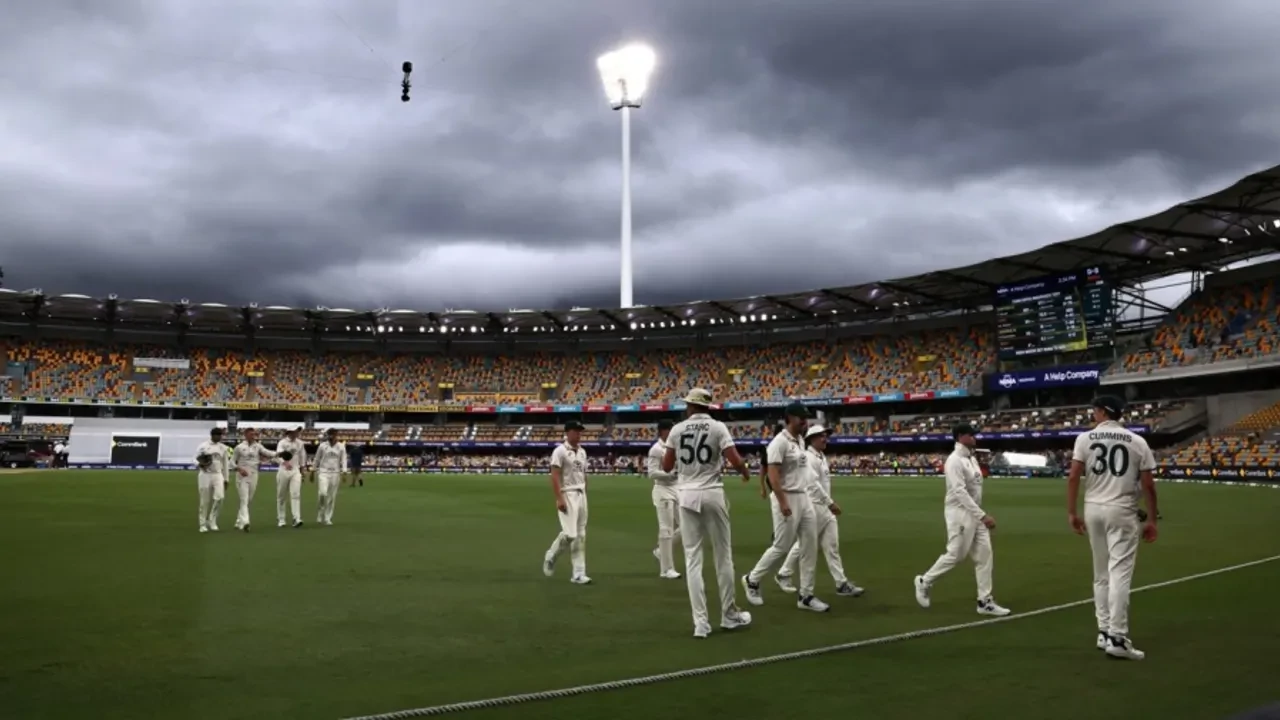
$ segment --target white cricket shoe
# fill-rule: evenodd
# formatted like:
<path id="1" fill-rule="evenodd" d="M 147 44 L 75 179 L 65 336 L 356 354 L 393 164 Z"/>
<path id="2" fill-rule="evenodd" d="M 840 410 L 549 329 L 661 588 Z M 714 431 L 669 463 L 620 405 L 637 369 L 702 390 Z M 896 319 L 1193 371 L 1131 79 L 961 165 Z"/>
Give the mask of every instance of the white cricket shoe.
<path id="1" fill-rule="evenodd" d="M 705 639 L 711 634 L 712 630 L 709 624 L 696 624 L 694 630 L 693 637 L 697 639 Z"/>
<path id="2" fill-rule="evenodd" d="M 330 520 L 324 520 L 322 524 L 325 526 L 332 526 L 333 522 Z"/>
<path id="3" fill-rule="evenodd" d="M 1102 631 L 1097 632 L 1096 647 L 1099 650 L 1105 650 L 1107 647 L 1107 640 L 1108 636 L 1106 632 Z"/>
<path id="4" fill-rule="evenodd" d="M 922 576 L 916 576 L 913 581 L 916 601 L 923 608 L 929 608 L 931 604 L 930 593 L 930 586 L 926 584 Z"/>
<path id="5" fill-rule="evenodd" d="M 544 556 L 542 567 L 543 572 L 546 577 L 551 577 L 553 576 L 556 563 L 556 557 L 552 554 L 548 554 Z"/>
<path id="6" fill-rule="evenodd" d="M 836 595 L 847 597 L 860 597 L 865 593 L 865 589 L 850 582 L 846 582 L 836 589 Z"/>
<path id="7" fill-rule="evenodd" d="M 199 532 L 203 534 L 208 532 L 208 528 L 203 526 L 199 527 Z"/>
<path id="8" fill-rule="evenodd" d="M 798 599 L 797 606 L 800 609 L 821 613 L 827 612 L 830 608 L 828 604 L 813 596 Z"/>
<path id="9" fill-rule="evenodd" d="M 753 605 L 761 607 L 764 603 L 759 584 L 750 582 L 749 575 L 743 575 L 741 580 L 748 602 Z"/>
<path id="10" fill-rule="evenodd" d="M 778 574 L 774 576 L 774 581 L 782 591 L 788 594 L 796 594 L 797 590 L 789 575 Z"/>
<path id="11" fill-rule="evenodd" d="M 665 579 L 672 580 L 679 579 L 683 576 L 677 571 L 673 569 L 660 574 L 660 578 Z"/>
<path id="12" fill-rule="evenodd" d="M 280 528 L 285 528 L 286 526 L 286 522 L 284 521 L 278 521 L 277 527 Z"/>
<path id="13" fill-rule="evenodd" d="M 218 532 L 219 530 L 218 526 L 216 524 L 212 524 L 208 526 L 208 530 L 211 532 Z"/>
<path id="14" fill-rule="evenodd" d="M 1011 614 L 1010 610 L 999 605 L 991 598 L 977 601 L 977 613 L 981 615 L 985 615 L 997 617 L 1007 616 Z"/>
<path id="15" fill-rule="evenodd" d="M 1118 659 L 1137 660 L 1141 660 L 1145 658 L 1145 653 L 1136 649 L 1128 638 L 1116 636 L 1108 636 L 1106 651 L 1107 656 Z"/>
<path id="16" fill-rule="evenodd" d="M 590 584 L 592 581 L 588 576 L 584 575 L 578 575 L 571 578 L 571 582 L 575 584 L 584 585 Z"/>
<path id="17" fill-rule="evenodd" d="M 732 610 L 722 616 L 721 623 L 721 627 L 726 630 L 732 630 L 749 626 L 752 622 L 752 617 L 749 612 L 737 610 Z"/>

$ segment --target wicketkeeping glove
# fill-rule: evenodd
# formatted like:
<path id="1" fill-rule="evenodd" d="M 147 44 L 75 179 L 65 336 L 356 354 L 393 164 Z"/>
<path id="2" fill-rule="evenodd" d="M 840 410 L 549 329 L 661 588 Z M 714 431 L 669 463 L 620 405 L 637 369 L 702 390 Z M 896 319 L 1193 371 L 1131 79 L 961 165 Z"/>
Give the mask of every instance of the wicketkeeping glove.
<path id="1" fill-rule="evenodd" d="M 279 457 L 286 462 L 291 460 L 293 456 L 292 452 L 287 450 L 279 453 Z"/>
<path id="2" fill-rule="evenodd" d="M 210 466 L 212 462 L 212 456 L 206 453 L 203 453 L 197 456 L 197 461 L 198 465 L 202 468 L 206 468 Z"/>

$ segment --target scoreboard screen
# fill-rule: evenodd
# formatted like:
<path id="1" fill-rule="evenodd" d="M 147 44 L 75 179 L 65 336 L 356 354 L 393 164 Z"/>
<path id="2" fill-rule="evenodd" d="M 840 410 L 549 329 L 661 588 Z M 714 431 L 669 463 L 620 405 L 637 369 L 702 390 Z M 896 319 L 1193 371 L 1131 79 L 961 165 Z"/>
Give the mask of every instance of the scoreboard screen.
<path id="1" fill-rule="evenodd" d="M 997 290 L 995 304 L 999 358 L 1008 359 L 1054 353 L 1074 352 L 1113 344 L 1113 293 L 1100 268 L 1095 267 L 1001 286 Z"/>

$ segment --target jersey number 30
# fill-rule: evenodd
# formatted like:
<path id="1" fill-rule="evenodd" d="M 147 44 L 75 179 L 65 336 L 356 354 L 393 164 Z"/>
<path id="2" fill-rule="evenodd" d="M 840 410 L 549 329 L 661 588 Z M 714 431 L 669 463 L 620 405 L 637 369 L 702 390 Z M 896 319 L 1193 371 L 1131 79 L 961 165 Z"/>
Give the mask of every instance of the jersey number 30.
<path id="1" fill-rule="evenodd" d="M 693 465 L 695 461 L 700 465 L 709 465 L 713 458 L 713 450 L 707 443 L 706 436 L 701 434 L 696 436 L 682 435 L 680 439 L 680 461 L 682 465 Z"/>
<path id="2" fill-rule="evenodd" d="M 1108 473 L 1114 477 L 1121 478 L 1125 476 L 1130 466 L 1130 456 L 1129 449 L 1123 445 L 1114 445 L 1109 448 L 1101 443 L 1096 443 L 1090 446 L 1090 451 L 1096 454 L 1090 469 L 1093 475 Z"/>

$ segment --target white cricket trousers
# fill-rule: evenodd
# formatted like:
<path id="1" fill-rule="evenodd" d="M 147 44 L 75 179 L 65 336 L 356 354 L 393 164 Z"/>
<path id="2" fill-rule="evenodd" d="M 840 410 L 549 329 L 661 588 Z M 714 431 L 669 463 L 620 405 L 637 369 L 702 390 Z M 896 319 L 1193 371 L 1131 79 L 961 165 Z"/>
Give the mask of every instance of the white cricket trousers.
<path id="1" fill-rule="evenodd" d="M 977 599 L 981 601 L 992 597 L 993 553 L 989 530 L 981 521 L 962 509 L 947 507 L 944 513 L 947 531 L 947 542 L 945 551 L 922 577 L 925 584 L 930 586 L 967 556 L 974 562 L 977 588 Z"/>
<path id="2" fill-rule="evenodd" d="M 695 629 L 709 625 L 703 569 L 703 542 L 709 541 L 712 549 L 717 587 L 720 596 L 721 620 L 738 612 L 736 601 L 736 582 L 731 543 L 731 531 L 728 499 L 721 487 L 702 490 L 682 490 L 679 506 L 681 536 L 685 554 L 686 579 Z"/>
<path id="3" fill-rule="evenodd" d="M 341 482 L 341 472 L 317 472 L 316 479 L 318 498 L 317 523 L 331 523 L 333 515 L 336 499 Z"/>
<path id="4" fill-rule="evenodd" d="M 678 496 L 673 486 L 654 485 L 652 496 L 656 511 L 658 523 L 658 557 L 660 565 L 660 572 L 664 574 L 674 570 L 674 562 L 673 549 L 675 538 L 680 536 L 680 517 Z"/>
<path id="5" fill-rule="evenodd" d="M 817 546 L 824 556 L 828 568 L 837 588 L 849 583 L 841 559 L 838 519 L 827 507 L 814 507 L 817 518 Z M 779 573 L 783 577 L 789 577 L 795 574 L 800 558 L 800 546 L 798 540 L 791 548 Z"/>
<path id="6" fill-rule="evenodd" d="M 1135 509 L 1129 507 L 1085 503 L 1084 518 L 1092 553 L 1094 601 L 1098 629 L 1113 636 L 1128 637 L 1130 595 L 1140 537 L 1140 525 Z"/>
<path id="7" fill-rule="evenodd" d="M 237 471 L 235 476 L 238 499 L 238 508 L 235 528 L 241 528 L 250 524 L 250 506 L 258 485 L 258 470 L 250 470 L 247 476 L 240 476 Z"/>
<path id="8" fill-rule="evenodd" d="M 585 542 L 588 516 L 588 506 L 586 492 L 579 490 L 564 490 L 562 493 L 566 507 L 565 512 L 556 512 L 562 529 L 547 552 L 548 559 L 554 560 L 568 548 L 571 553 L 572 577 L 586 576 Z"/>
<path id="9" fill-rule="evenodd" d="M 199 528 L 217 529 L 217 518 L 225 493 L 224 476 L 220 473 L 198 473 L 199 511 Z"/>
<path id="10" fill-rule="evenodd" d="M 771 507 L 773 519 L 773 542 L 747 577 L 752 584 L 757 584 L 786 559 L 793 545 L 798 545 L 799 578 L 797 588 L 799 597 L 806 598 L 813 594 L 817 554 L 817 515 L 809 496 L 803 492 L 788 492 L 787 498 L 791 513 L 790 517 L 784 517 L 775 496 L 771 495 Z"/>
<path id="11" fill-rule="evenodd" d="M 284 525 L 288 518 L 286 514 L 286 500 L 294 522 L 301 520 L 301 505 L 300 501 L 301 489 L 301 473 L 296 470 L 278 470 L 276 477 L 276 498 L 277 520 L 278 524 Z"/>

